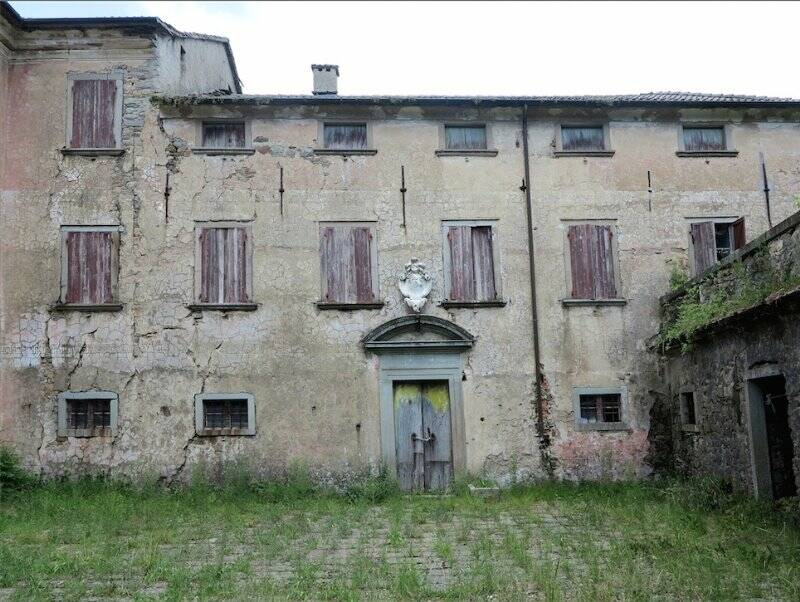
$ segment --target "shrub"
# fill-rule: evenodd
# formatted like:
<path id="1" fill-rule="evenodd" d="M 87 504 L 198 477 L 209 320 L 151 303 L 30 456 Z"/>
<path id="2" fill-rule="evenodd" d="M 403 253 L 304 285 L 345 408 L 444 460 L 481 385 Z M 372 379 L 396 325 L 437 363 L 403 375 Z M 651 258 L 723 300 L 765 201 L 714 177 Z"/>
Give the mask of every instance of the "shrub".
<path id="1" fill-rule="evenodd" d="M 34 477 L 27 472 L 21 467 L 19 457 L 13 452 L 5 447 L 0 447 L 0 492 L 19 490 L 31 485 L 34 481 Z"/>

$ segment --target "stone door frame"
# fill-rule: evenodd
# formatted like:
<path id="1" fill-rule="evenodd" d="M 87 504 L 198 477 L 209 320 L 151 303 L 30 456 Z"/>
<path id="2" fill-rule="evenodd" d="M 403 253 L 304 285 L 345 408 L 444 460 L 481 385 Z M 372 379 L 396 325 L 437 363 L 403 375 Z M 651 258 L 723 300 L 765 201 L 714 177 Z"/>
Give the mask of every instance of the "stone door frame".
<path id="1" fill-rule="evenodd" d="M 764 397 L 758 382 L 762 379 L 786 375 L 782 365 L 776 362 L 770 362 L 748 369 L 745 374 L 744 387 L 746 400 L 748 433 L 752 483 L 754 493 L 756 498 L 773 499 L 772 483 L 766 427 L 766 419 L 763 405 Z"/>
<path id="2" fill-rule="evenodd" d="M 396 477 L 396 452 L 394 402 L 394 384 L 400 382 L 447 381 L 450 400 L 451 438 L 451 447 L 454 476 L 464 473 L 466 468 L 466 444 L 464 428 L 463 398 L 461 385 L 462 369 L 461 353 L 456 352 L 384 353 L 380 356 L 379 386 L 380 402 L 380 422 L 382 459 L 391 476 Z"/>
<path id="3" fill-rule="evenodd" d="M 463 354 L 475 344 L 475 337 L 463 328 L 445 319 L 423 314 L 402 316 L 391 320 L 374 329 L 361 340 L 365 350 L 379 355 L 379 398 L 382 459 L 390 475 L 396 476 L 396 449 L 394 415 L 394 383 L 400 381 L 421 381 L 432 380 L 447 381 L 450 396 L 452 461 L 454 478 L 466 471 L 466 443 L 462 388 Z"/>

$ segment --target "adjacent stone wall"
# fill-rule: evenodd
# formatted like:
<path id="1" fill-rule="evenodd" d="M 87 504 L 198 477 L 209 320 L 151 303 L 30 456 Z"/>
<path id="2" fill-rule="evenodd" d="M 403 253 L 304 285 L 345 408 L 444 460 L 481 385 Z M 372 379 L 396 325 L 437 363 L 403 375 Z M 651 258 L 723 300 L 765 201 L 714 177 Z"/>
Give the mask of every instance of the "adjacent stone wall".
<path id="1" fill-rule="evenodd" d="M 795 447 L 794 468 L 800 482 L 800 329 L 800 213 L 796 213 L 761 236 L 697 280 L 662 299 L 663 332 L 679 317 L 682 303 L 710 303 L 719 293 L 729 300 L 756 291 L 762 299 L 701 324 L 690 336 L 664 348 L 663 371 L 668 390 L 661 413 L 671 434 L 670 449 L 675 470 L 685 475 L 724 477 L 753 492 L 753 476 L 749 402 L 747 392 L 747 379 L 780 374 L 786 378 L 786 392 L 789 397 L 789 420 Z M 679 393 L 693 391 L 697 410 L 697 429 L 683 425 Z"/>

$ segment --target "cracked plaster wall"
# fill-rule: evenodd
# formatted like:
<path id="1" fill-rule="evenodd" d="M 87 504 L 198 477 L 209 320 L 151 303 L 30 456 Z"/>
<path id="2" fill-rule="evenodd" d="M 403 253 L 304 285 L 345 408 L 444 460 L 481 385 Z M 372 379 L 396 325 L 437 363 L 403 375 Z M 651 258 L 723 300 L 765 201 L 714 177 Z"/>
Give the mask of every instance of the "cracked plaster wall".
<path id="1" fill-rule="evenodd" d="M 407 312 L 395 284 L 405 262 L 416 255 L 432 269 L 436 283 L 425 312 L 454 321 L 479 338 L 466 357 L 463 384 L 468 470 L 506 477 L 513 470 L 539 476 L 545 475 L 535 430 L 529 282 L 519 112 L 509 109 L 364 108 L 356 111 L 304 108 L 154 107 L 149 101 L 156 79 L 153 53 L 143 47 L 124 60 L 14 62 L 8 70 L 2 184 L 2 402 L 0 439 L 20 451 L 28 465 L 49 474 L 90 471 L 170 479 L 195 468 L 245 460 L 257 472 L 277 471 L 296 461 L 333 468 L 379 460 L 378 358 L 364 353 L 358 341 L 375 326 Z M 530 135 L 542 364 L 548 385 L 547 423 L 556 475 L 571 478 L 645 475 L 649 406 L 663 388 L 645 344 L 658 328 L 658 297 L 667 290 L 671 262 L 686 258 L 687 217 L 745 215 L 749 239 L 767 228 L 757 155 L 764 152 L 772 181 L 774 222 L 789 214 L 798 186 L 798 124 L 793 114 L 768 124 L 766 115 L 720 112 L 669 114 L 613 109 L 610 115 L 613 158 L 552 157 L 554 133 L 558 119 L 597 117 L 592 111 L 532 113 Z M 121 223 L 119 293 L 125 309 L 116 313 L 55 313 L 47 308 L 58 298 L 60 224 Z M 209 220 L 250 220 L 253 227 L 255 312 L 193 312 L 194 223 Z M 320 311 L 318 221 L 377 221 L 380 311 Z M 446 309 L 437 306 L 443 296 L 441 219 L 498 219 L 500 273 L 506 308 Z M 124 157 L 62 157 L 66 72 L 125 68 Z M 622 295 L 629 301 L 623 307 L 563 307 L 568 261 L 564 252 L 564 219 L 617 219 Z M 113 439 L 56 439 L 56 397 L 59 391 L 94 388 L 119 392 L 119 426 Z M 256 437 L 194 437 L 194 394 L 245 391 L 256 396 Z M 573 426 L 572 387 L 627 385 L 632 431 L 624 433 L 576 433 Z M 732 119 L 737 158 L 686 159 L 675 157 L 678 118 Z M 371 118 L 377 156 L 346 157 L 315 155 L 318 118 Z M 218 157 L 192 154 L 199 119 L 213 116 L 251 119 L 254 155 Z M 435 157 L 440 122 L 459 118 L 488 121 L 498 157 Z M 406 166 L 407 227 L 401 227 L 400 165 Z M 283 216 L 278 194 L 280 166 L 284 168 Z M 653 190 L 648 210 L 647 169 L 652 171 Z M 169 220 L 163 191 L 170 173 Z"/>

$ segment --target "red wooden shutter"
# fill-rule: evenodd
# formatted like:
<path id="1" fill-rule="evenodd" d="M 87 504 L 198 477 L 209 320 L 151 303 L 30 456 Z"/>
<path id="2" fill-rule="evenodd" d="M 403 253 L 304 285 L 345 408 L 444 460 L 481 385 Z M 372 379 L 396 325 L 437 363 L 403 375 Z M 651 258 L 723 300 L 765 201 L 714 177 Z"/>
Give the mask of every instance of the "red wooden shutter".
<path id="1" fill-rule="evenodd" d="M 352 227 L 353 245 L 353 264 L 352 277 L 354 280 L 354 288 L 356 292 L 356 301 L 359 303 L 368 303 L 374 301 L 372 276 L 371 255 L 371 244 L 372 236 L 369 227 Z"/>
<path id="2" fill-rule="evenodd" d="M 617 297 L 613 248 L 612 243 L 613 232 L 611 225 L 595 225 L 592 232 L 595 251 L 594 256 L 593 276 L 594 284 L 594 299 L 613 299 Z"/>
<path id="3" fill-rule="evenodd" d="M 112 232 L 80 231 L 67 232 L 66 244 L 67 248 L 67 270 L 66 303 L 87 304 L 101 304 L 113 302 L 112 276 L 113 260 L 113 241 Z"/>
<path id="4" fill-rule="evenodd" d="M 568 237 L 570 252 L 571 274 L 571 282 L 572 286 L 571 297 L 575 299 L 593 299 L 595 294 L 593 273 L 595 261 L 593 257 L 595 249 L 595 227 L 591 224 L 582 224 L 578 225 L 570 225 L 568 231 Z"/>
<path id="5" fill-rule="evenodd" d="M 691 225 L 691 235 L 693 244 L 694 264 L 694 274 L 699 275 L 716 263 L 716 253 L 715 232 L 713 222 L 710 221 L 706 222 L 695 223 Z"/>
<path id="6" fill-rule="evenodd" d="M 449 296 L 450 300 L 467 301 L 473 301 L 475 297 L 475 287 L 474 266 L 472 242 L 472 226 L 450 226 L 448 232 L 448 238 L 450 250 L 450 289 Z"/>
<path id="7" fill-rule="evenodd" d="M 491 226 L 474 226 L 472 230 L 473 269 L 475 285 L 475 301 L 492 301 L 496 299 L 496 292 L 493 259 L 492 232 Z"/>
<path id="8" fill-rule="evenodd" d="M 731 225 L 733 236 L 733 249 L 736 250 L 746 245 L 745 218 L 743 217 L 737 220 Z"/>
<path id="9" fill-rule="evenodd" d="M 71 148 L 114 148 L 118 146 L 115 137 L 115 114 L 117 87 L 116 80 L 74 80 L 72 87 L 72 134 L 70 144 Z"/>

